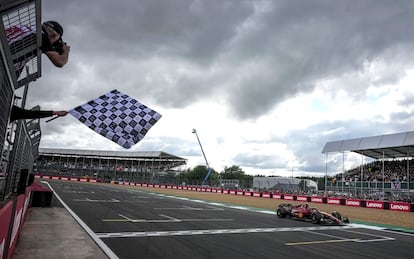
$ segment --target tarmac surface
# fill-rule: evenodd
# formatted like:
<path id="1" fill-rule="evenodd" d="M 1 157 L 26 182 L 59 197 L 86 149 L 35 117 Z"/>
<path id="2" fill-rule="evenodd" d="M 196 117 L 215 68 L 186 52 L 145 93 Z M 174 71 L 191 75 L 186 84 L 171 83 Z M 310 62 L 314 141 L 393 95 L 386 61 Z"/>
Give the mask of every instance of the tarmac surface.
<path id="1" fill-rule="evenodd" d="M 24 259 L 31 258 L 38 259 L 49 258 L 54 259 L 58 258 L 62 259 L 79 258 L 99 259 L 108 258 L 97 245 L 59 202 L 54 196 L 51 207 L 32 207 L 28 209 L 28 213 L 19 238 L 13 257 L 13 259 Z"/>
<path id="2" fill-rule="evenodd" d="M 165 258 L 273 258 L 278 257 L 301 258 L 307 257 L 322 258 L 411 258 L 414 253 L 414 235 L 381 229 L 369 228 L 356 224 L 345 226 L 320 226 L 305 222 L 277 218 L 274 214 L 262 213 L 245 208 L 228 205 L 156 194 L 146 191 L 130 190 L 117 186 L 95 185 L 69 182 L 49 181 L 59 199 L 54 196 L 51 208 L 29 208 L 13 258 Z"/>

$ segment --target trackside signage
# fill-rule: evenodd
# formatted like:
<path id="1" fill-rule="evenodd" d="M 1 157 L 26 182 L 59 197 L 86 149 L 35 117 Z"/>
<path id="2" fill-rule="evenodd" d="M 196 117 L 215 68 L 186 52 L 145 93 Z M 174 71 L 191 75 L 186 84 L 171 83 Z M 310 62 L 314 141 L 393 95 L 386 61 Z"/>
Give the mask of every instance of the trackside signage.
<path id="1" fill-rule="evenodd" d="M 411 205 L 410 203 L 396 202 L 390 202 L 389 205 L 389 209 L 392 210 L 400 211 L 411 212 Z"/>
<path id="2" fill-rule="evenodd" d="M 293 195 L 284 195 L 284 199 L 287 200 L 293 200 L 294 199 Z"/>
<path id="3" fill-rule="evenodd" d="M 352 199 L 346 199 L 345 204 L 347 206 L 351 206 L 360 207 L 360 200 Z"/>
<path id="4" fill-rule="evenodd" d="M 330 204 L 340 205 L 340 199 L 338 198 L 327 198 L 327 203 Z"/>
<path id="5" fill-rule="evenodd" d="M 311 202 L 319 203 L 323 203 L 323 201 L 322 197 L 311 197 Z"/>
<path id="6" fill-rule="evenodd" d="M 297 196 L 297 201 L 303 201 L 307 202 L 307 196 Z"/>
<path id="7" fill-rule="evenodd" d="M 371 201 L 367 200 L 366 203 L 366 208 L 371 208 L 384 209 L 384 203 L 380 201 Z"/>
<path id="8" fill-rule="evenodd" d="M 273 198 L 276 199 L 281 199 L 281 194 L 273 194 Z"/>

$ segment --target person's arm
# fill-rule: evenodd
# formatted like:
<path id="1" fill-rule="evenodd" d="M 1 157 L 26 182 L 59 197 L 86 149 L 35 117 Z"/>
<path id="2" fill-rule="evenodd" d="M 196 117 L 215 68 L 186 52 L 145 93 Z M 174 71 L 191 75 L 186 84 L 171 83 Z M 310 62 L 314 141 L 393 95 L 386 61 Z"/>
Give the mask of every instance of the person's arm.
<path id="1" fill-rule="evenodd" d="M 44 52 L 52 63 L 57 67 L 62 67 L 67 63 L 69 58 L 70 46 L 69 46 L 65 44 L 63 46 L 63 52 L 61 55 L 56 51 L 48 51 Z"/>
<path id="2" fill-rule="evenodd" d="M 10 122 L 17 120 L 24 119 L 34 119 L 41 118 L 50 117 L 54 115 L 63 116 L 67 115 L 68 111 L 50 111 L 32 110 L 28 110 L 21 108 L 17 106 L 13 106 L 12 109 L 10 118 Z"/>

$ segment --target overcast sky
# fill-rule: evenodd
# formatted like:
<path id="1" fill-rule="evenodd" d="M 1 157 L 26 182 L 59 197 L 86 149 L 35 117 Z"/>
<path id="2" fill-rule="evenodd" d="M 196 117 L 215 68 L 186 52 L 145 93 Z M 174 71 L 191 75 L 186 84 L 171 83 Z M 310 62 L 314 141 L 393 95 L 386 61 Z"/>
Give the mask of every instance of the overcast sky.
<path id="1" fill-rule="evenodd" d="M 63 69 L 55 68 L 44 55 L 42 61 L 42 77 L 32 84 L 29 90 L 28 106 L 40 105 L 44 109 L 67 110 L 115 89 L 131 96 L 162 114 L 162 118 L 131 151 L 163 151 L 188 159 L 188 167 L 205 164 L 197 139 L 192 129 L 196 129 L 210 166 L 220 172 L 226 166 L 239 165 L 247 174 L 286 175 L 324 175 L 326 170 L 326 156 L 321 152 L 326 142 L 331 141 L 410 131 L 414 130 L 414 90 L 414 1 L 360 0 L 353 1 L 311 0 L 302 1 L 176 0 L 42 0 L 42 20 L 58 20 L 64 27 L 64 40 L 71 46 L 70 61 Z M 89 129 L 69 115 L 49 123 L 42 122 L 42 136 L 41 147 L 58 148 L 111 150 L 125 150 Z M 342 154 L 328 156 L 328 173 L 332 174 L 342 171 Z M 345 152 L 345 170 L 361 163 L 361 157 Z"/>

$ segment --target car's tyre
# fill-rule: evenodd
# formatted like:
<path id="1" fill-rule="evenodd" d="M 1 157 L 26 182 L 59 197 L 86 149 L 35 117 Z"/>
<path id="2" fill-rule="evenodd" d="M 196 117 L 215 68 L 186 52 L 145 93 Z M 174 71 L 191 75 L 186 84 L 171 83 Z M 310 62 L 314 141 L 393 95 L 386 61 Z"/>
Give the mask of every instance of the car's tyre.
<path id="1" fill-rule="evenodd" d="M 276 215 L 280 218 L 281 218 L 281 210 L 279 207 L 276 211 Z"/>
<path id="2" fill-rule="evenodd" d="M 332 211 L 332 216 L 336 217 L 337 219 L 342 220 L 342 217 L 340 213 L 336 211 L 334 211 L 333 213 Z"/>
<path id="3" fill-rule="evenodd" d="M 313 213 L 311 216 L 311 220 L 313 224 L 319 224 L 321 219 L 321 215 L 318 213 Z"/>
<path id="4" fill-rule="evenodd" d="M 281 218 L 285 218 L 286 216 L 286 210 L 283 208 L 278 208 L 276 212 L 278 217 Z"/>

